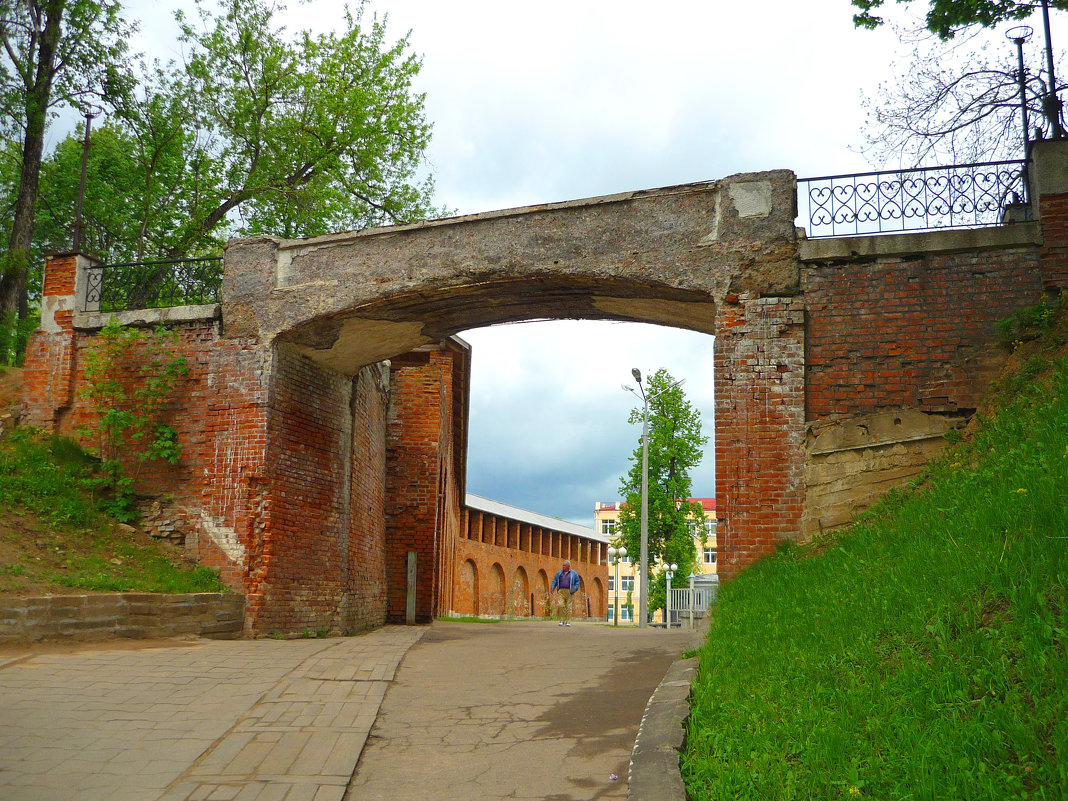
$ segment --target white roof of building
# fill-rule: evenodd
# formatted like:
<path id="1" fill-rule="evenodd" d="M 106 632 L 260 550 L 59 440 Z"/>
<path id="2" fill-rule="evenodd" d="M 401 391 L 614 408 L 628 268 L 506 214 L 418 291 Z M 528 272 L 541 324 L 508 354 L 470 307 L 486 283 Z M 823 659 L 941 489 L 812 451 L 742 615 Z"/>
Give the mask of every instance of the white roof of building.
<path id="1" fill-rule="evenodd" d="M 503 517 L 534 525 L 543 528 L 583 537 L 600 542 L 610 542 L 609 538 L 604 537 L 593 528 L 530 511 L 472 494 L 467 492 L 465 502 L 468 507 Z"/>

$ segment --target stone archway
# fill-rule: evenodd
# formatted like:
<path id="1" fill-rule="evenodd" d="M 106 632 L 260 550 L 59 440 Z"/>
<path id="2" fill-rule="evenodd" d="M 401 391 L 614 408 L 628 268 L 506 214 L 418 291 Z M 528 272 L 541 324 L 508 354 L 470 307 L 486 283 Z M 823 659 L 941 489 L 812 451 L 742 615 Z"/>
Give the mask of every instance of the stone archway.
<path id="1" fill-rule="evenodd" d="M 536 580 L 535 601 L 535 616 L 540 617 L 547 617 L 551 614 L 550 591 L 550 580 L 547 572 L 543 569 L 539 569 Z"/>
<path id="2" fill-rule="evenodd" d="M 602 618 L 606 616 L 607 608 L 607 593 L 604 585 L 599 578 L 595 578 L 591 583 L 592 591 L 588 594 L 591 604 L 590 617 L 598 618 Z"/>

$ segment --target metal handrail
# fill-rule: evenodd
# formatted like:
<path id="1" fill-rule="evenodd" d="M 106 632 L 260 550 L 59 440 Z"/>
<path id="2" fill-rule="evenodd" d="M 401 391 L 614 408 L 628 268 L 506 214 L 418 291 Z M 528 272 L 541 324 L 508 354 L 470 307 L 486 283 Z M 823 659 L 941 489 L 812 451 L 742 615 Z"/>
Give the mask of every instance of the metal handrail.
<path id="1" fill-rule="evenodd" d="M 88 268 L 84 311 L 114 312 L 118 311 L 191 305 L 214 304 L 219 302 L 222 276 L 222 257 L 201 257 L 173 260 L 162 260 L 96 265 Z"/>
<path id="2" fill-rule="evenodd" d="M 1020 205 L 1028 215 L 1027 202 L 1026 161 L 1012 160 L 959 165 L 824 176 L 798 180 L 798 219 L 807 223 L 807 236 L 814 238 L 995 226 L 1003 223 L 1007 207 Z"/>

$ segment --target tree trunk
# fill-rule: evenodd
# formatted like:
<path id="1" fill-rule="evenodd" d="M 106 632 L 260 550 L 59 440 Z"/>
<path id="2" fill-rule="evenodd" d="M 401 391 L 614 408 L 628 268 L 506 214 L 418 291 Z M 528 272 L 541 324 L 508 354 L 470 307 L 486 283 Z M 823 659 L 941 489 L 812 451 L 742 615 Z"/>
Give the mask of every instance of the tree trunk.
<path id="1" fill-rule="evenodd" d="M 47 116 L 55 70 L 55 59 L 61 32 L 61 24 L 66 0 L 48 0 L 43 9 L 45 25 L 38 42 L 36 69 L 31 83 L 27 81 L 25 98 L 26 120 L 20 179 L 8 251 L 0 278 L 0 319 L 13 319 L 25 305 L 27 271 L 34 224 L 34 216 L 42 159 Z M 27 64 L 25 75 L 30 76 L 30 68 Z"/>

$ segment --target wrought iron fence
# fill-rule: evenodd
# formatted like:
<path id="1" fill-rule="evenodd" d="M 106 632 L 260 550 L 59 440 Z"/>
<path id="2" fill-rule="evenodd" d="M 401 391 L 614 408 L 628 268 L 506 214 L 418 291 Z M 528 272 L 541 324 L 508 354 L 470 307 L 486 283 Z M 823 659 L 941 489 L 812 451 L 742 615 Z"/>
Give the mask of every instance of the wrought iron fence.
<path id="1" fill-rule="evenodd" d="M 219 303 L 222 274 L 222 257 L 206 257 L 202 258 L 162 261 L 152 261 L 94 266 L 89 268 L 84 311 L 111 312 L 137 309 L 158 308 Z"/>
<path id="2" fill-rule="evenodd" d="M 1018 205 L 1023 209 L 1027 201 L 1026 162 L 1019 160 L 980 163 L 969 165 L 875 172 L 802 179 L 798 180 L 798 219 L 807 225 L 807 237 L 814 238 L 991 226 L 1002 224 L 1007 207 Z"/>

